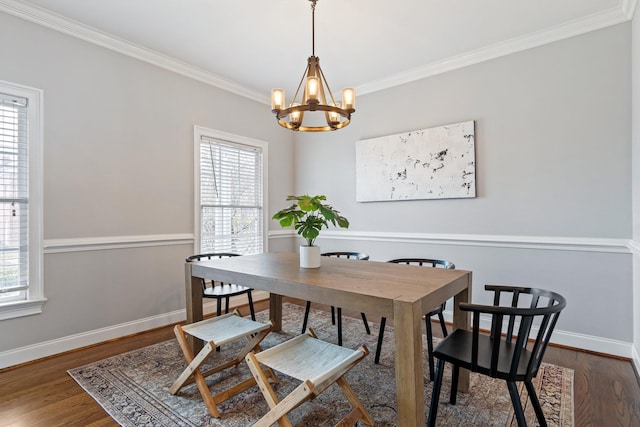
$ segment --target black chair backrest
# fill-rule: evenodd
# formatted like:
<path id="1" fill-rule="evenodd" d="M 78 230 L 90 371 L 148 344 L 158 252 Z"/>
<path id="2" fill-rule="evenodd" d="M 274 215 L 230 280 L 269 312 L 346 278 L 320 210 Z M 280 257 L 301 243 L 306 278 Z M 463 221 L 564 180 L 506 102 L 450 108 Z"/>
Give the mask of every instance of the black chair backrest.
<path id="1" fill-rule="evenodd" d="M 365 253 L 357 252 L 326 252 L 321 254 L 321 256 L 334 257 L 354 259 L 361 260 L 367 260 L 369 259 L 369 255 Z"/>
<path id="2" fill-rule="evenodd" d="M 441 266 L 439 267 L 450 269 L 455 269 L 454 263 L 442 260 L 431 259 L 423 258 L 400 258 L 396 259 L 390 260 L 388 262 L 401 264 L 414 265 L 436 267 Z"/>
<path id="3" fill-rule="evenodd" d="M 189 262 L 200 261 L 203 259 L 207 259 L 209 260 L 213 258 L 222 258 L 240 256 L 240 254 L 230 253 L 208 253 L 206 254 L 199 254 L 190 256 L 186 258 L 186 262 Z"/>
<path id="4" fill-rule="evenodd" d="M 230 253 L 226 253 L 216 253 L 198 254 L 190 256 L 186 258 L 186 262 L 195 262 L 200 261 L 204 259 L 210 260 L 215 258 L 219 258 L 219 259 L 223 258 L 241 256 L 240 254 Z M 203 291 L 207 289 L 206 280 L 203 278 L 201 279 Z M 217 282 L 211 281 L 212 287 Z"/>
<path id="5" fill-rule="evenodd" d="M 485 285 L 485 289 L 494 292 L 493 306 L 464 303 L 460 303 L 460 309 L 472 312 L 472 323 L 473 329 L 471 366 L 472 370 L 486 373 L 491 376 L 513 381 L 529 381 L 536 375 L 559 315 L 566 305 L 566 299 L 557 293 L 540 289 L 522 287 Z M 478 366 L 480 321 L 483 314 L 491 316 L 491 336 L 490 362 L 489 366 Z M 509 361 L 509 370 L 498 368 L 504 366 L 505 358 Z M 533 343 L 529 343 L 531 332 L 535 332 L 535 338 L 532 337 Z M 500 305 L 507 298 L 507 305 Z"/>

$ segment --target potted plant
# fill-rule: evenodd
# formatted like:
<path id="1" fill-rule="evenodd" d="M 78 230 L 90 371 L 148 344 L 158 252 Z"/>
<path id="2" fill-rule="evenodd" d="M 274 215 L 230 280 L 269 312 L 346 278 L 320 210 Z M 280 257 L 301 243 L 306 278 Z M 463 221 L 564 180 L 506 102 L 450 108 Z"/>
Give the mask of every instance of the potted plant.
<path id="1" fill-rule="evenodd" d="M 306 240 L 307 245 L 300 245 L 300 266 L 306 268 L 316 268 L 320 266 L 320 248 L 314 245 L 314 241 L 319 235 L 322 228 L 328 228 L 329 224 L 343 228 L 349 228 L 349 221 L 330 205 L 323 203 L 327 197 L 323 195 L 312 196 L 306 195 L 300 196 L 288 196 L 287 201 L 295 201 L 295 203 L 287 208 L 280 210 L 273 215 L 273 219 L 277 220 L 283 228 L 294 226 L 298 234 Z"/>

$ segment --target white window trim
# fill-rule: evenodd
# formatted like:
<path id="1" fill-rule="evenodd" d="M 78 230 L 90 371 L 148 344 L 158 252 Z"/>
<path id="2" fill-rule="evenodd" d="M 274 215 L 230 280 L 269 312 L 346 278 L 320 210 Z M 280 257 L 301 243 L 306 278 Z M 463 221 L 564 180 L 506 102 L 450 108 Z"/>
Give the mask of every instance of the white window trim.
<path id="1" fill-rule="evenodd" d="M 28 300 L 23 301 L 17 301 L 0 304 L 0 320 L 42 313 L 42 307 L 45 301 L 43 282 L 43 91 L 38 89 L 0 80 L 0 91 L 13 95 L 19 96 L 27 99 L 29 106 L 28 110 L 29 160 L 29 278 Z"/>
<path id="2" fill-rule="evenodd" d="M 268 213 L 269 211 L 267 203 L 268 197 L 267 193 L 268 185 L 268 143 L 266 142 L 221 131 L 198 126 L 194 126 L 194 229 L 194 253 L 199 253 L 201 235 L 200 222 L 200 146 L 202 137 L 217 140 L 225 141 L 237 144 L 260 148 L 262 152 L 263 189 L 262 193 L 263 201 L 263 247 L 265 252 L 268 252 L 268 244 L 267 233 L 269 221 Z"/>

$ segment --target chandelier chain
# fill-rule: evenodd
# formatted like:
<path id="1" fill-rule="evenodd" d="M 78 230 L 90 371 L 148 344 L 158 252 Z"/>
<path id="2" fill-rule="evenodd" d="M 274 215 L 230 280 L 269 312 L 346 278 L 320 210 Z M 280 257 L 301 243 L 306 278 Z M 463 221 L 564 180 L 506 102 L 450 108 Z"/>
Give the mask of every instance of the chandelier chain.
<path id="1" fill-rule="evenodd" d="M 315 56 L 315 12 L 316 4 L 317 0 L 311 0 L 312 4 L 311 6 L 312 10 L 312 56 Z"/>

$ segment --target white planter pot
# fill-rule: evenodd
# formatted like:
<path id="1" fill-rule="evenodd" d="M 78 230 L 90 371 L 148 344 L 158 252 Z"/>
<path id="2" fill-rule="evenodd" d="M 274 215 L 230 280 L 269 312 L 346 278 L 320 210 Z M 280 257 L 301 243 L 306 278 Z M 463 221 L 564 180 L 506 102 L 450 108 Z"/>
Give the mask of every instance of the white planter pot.
<path id="1" fill-rule="evenodd" d="M 320 262 L 321 258 L 319 246 L 299 246 L 300 262 L 300 267 L 305 268 L 316 268 L 320 267 Z"/>

